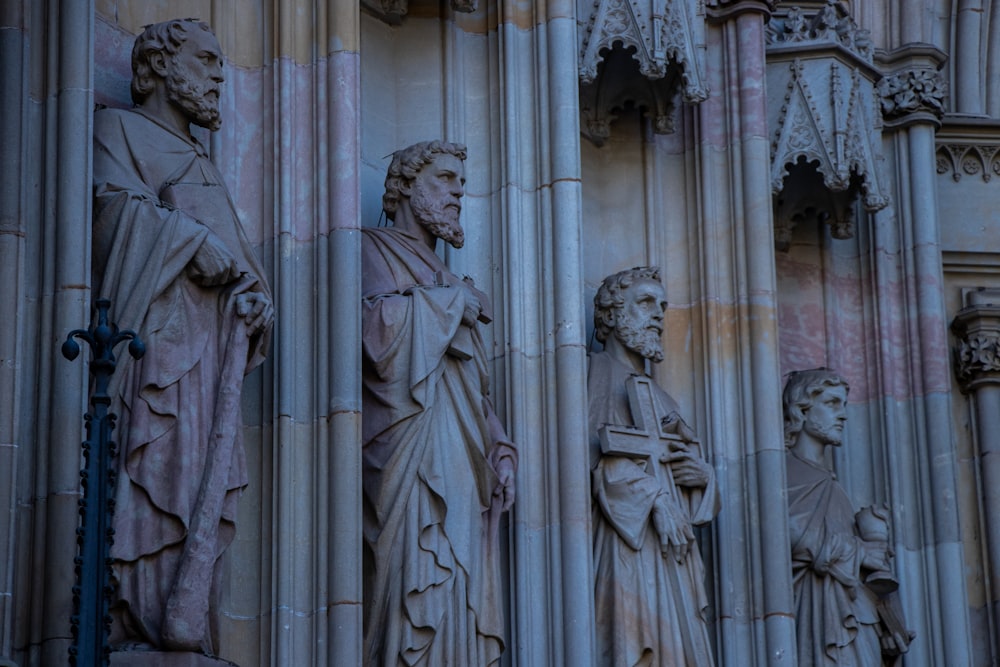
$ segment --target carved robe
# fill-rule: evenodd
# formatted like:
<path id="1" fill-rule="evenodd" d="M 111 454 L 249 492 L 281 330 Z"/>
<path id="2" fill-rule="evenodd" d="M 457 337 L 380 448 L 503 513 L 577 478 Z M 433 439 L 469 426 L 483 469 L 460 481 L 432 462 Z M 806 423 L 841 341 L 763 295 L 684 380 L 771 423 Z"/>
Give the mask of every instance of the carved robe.
<path id="1" fill-rule="evenodd" d="M 651 516 L 654 502 L 664 490 L 649 467 L 658 463 L 601 454 L 598 431 L 603 424 L 634 426 L 625 382 L 634 372 L 605 352 L 591 355 L 588 378 L 592 489 L 594 500 L 594 552 L 597 664 L 603 667 L 667 666 L 672 667 L 709 667 L 714 664 L 705 614 L 708 604 L 704 586 L 704 568 L 696 541 L 685 558 L 680 564 L 671 555 L 663 556 Z M 693 526 L 709 522 L 719 511 L 719 499 L 714 476 L 703 490 L 676 486 L 681 502 L 680 512 Z M 662 417 L 679 410 L 675 400 L 653 383 L 656 414 Z"/>
<path id="2" fill-rule="evenodd" d="M 877 625 L 879 621 L 874 594 L 864 585 L 860 574 L 862 561 L 861 540 L 855 529 L 854 513 L 850 500 L 831 472 L 802 460 L 789 452 L 786 458 L 790 533 L 796 618 L 798 664 L 804 667 L 838 666 L 869 667 L 881 665 L 882 659 Z"/>
<path id="3" fill-rule="evenodd" d="M 495 465 L 501 456 L 517 456 L 488 400 L 487 357 L 479 329 L 462 325 L 464 287 L 422 240 L 390 228 L 362 230 L 363 292 L 363 448 L 364 526 L 366 546 L 365 625 L 365 664 L 375 666 L 414 665 L 492 665 L 498 662 L 503 648 L 498 532 L 501 499 L 493 494 L 497 484 Z M 456 355 L 456 344 L 465 351 Z"/>
<path id="4" fill-rule="evenodd" d="M 120 417 L 114 434 L 120 451 L 112 554 L 118 589 L 112 642 L 140 642 L 162 648 L 168 604 L 180 608 L 181 623 L 197 636 L 200 649 L 209 654 L 215 650 L 215 604 L 219 593 L 218 559 L 234 537 L 237 498 L 248 482 L 241 439 L 239 399 L 243 376 L 263 361 L 269 345 L 270 331 L 251 336 L 234 309 L 235 296 L 248 291 L 270 294 L 262 269 L 246 237 L 220 175 L 197 140 L 179 134 L 140 112 L 106 109 L 94 114 L 94 254 L 95 294 L 112 300 L 112 316 L 122 328 L 136 329 L 146 345 L 146 355 L 136 362 L 123 353 L 115 378 L 112 408 Z M 189 264 L 207 238 L 221 242 L 236 260 L 242 276 L 225 286 L 204 287 L 191 280 Z M 191 576 L 177 582 L 181 569 Z"/>

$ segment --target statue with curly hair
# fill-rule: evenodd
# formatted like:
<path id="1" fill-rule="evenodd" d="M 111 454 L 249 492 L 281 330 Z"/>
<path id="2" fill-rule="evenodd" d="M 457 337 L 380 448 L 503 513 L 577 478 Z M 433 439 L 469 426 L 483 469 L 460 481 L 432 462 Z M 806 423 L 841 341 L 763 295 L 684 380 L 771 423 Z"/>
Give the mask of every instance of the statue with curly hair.
<path id="1" fill-rule="evenodd" d="M 827 368 L 793 372 L 787 381 L 783 395 L 789 521 L 796 620 L 798 664 L 819 667 L 873 667 L 893 663 L 900 654 L 906 652 L 914 634 L 905 628 L 902 611 L 894 592 L 897 585 L 889 576 L 887 514 L 871 507 L 855 515 L 851 501 L 826 462 L 825 448 L 841 446 L 847 417 L 848 382 Z"/>
<path id="2" fill-rule="evenodd" d="M 439 141 L 419 143 L 394 153 L 386 176 L 383 208 L 393 227 L 362 230 L 363 508 L 365 546 L 365 664 L 375 666 L 497 665 L 504 647 L 498 521 L 513 502 L 517 452 L 493 410 L 488 395 L 488 356 L 478 324 L 491 321 L 489 299 L 468 280 L 455 276 L 434 252 L 439 238 L 459 249 L 465 241 L 459 218 L 464 187 L 465 146 Z"/>
<path id="3" fill-rule="evenodd" d="M 680 416 L 678 403 L 647 375 L 647 360 L 658 364 L 664 357 L 661 339 L 666 299 L 658 268 L 640 267 L 607 276 L 595 296 L 594 324 L 596 338 L 605 345 L 603 351 L 591 354 L 588 374 L 590 453 L 592 475 L 597 666 L 604 667 L 633 667 L 639 665 L 668 665 L 682 667 L 709 667 L 714 664 L 706 615 L 708 603 L 704 586 L 704 569 L 693 527 L 710 522 L 720 509 L 713 468 L 704 460 L 695 434 Z"/>
<path id="4" fill-rule="evenodd" d="M 220 557 L 234 538 L 237 499 L 248 481 L 241 439 L 240 396 L 245 375 L 264 361 L 269 345 L 274 313 L 264 270 L 247 237 L 222 178 L 201 143 L 190 132 L 191 123 L 214 131 L 220 126 L 219 99 L 224 63 L 217 39 L 206 24 L 193 20 L 175 20 L 146 26 L 133 48 L 133 110 L 103 109 L 94 115 L 94 160 L 93 259 L 95 296 L 110 298 L 118 324 L 137 331 L 148 347 L 142 360 L 121 359 L 112 392 L 120 447 L 112 555 L 116 583 L 111 640 L 114 649 L 216 654 L 218 606 L 221 584 Z"/>

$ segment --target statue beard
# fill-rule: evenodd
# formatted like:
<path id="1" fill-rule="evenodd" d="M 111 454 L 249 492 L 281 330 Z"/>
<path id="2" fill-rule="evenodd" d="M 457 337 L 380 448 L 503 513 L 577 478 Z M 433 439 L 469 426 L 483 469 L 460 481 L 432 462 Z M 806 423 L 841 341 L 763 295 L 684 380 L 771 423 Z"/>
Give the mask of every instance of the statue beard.
<path id="1" fill-rule="evenodd" d="M 660 333 L 656 328 L 646 325 L 629 317 L 623 310 L 619 310 L 615 319 L 614 335 L 626 348 L 639 354 L 643 357 L 657 363 L 661 362 L 665 358 L 660 337 Z"/>
<path id="2" fill-rule="evenodd" d="M 460 207 L 457 202 L 442 198 L 428 196 L 422 189 L 414 188 L 410 198 L 410 206 L 415 218 L 436 237 L 441 239 L 458 249 L 464 246 L 464 231 L 459 223 Z"/>
<path id="3" fill-rule="evenodd" d="M 197 84 L 186 69 L 174 63 L 165 79 L 165 83 L 168 100 L 181 108 L 193 124 L 215 131 L 219 130 L 222 123 L 218 104 L 219 96 L 218 87 L 212 82 L 202 85 Z M 214 91 L 214 96 L 207 95 Z"/>

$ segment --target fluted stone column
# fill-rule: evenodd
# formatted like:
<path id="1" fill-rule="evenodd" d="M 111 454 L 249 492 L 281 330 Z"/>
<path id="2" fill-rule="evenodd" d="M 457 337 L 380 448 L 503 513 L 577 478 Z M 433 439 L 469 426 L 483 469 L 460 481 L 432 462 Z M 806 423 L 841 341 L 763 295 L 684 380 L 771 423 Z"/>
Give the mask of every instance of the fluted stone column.
<path id="1" fill-rule="evenodd" d="M 500 114 L 503 162 L 498 203 L 503 218 L 503 255 L 507 263 L 504 310 L 508 362 L 506 398 L 511 438 L 519 445 L 518 497 L 513 516 L 511 573 L 513 618 L 511 653 L 514 664 L 525 667 L 592 664 L 594 611 L 591 566 L 589 464 L 587 457 L 586 364 L 582 266 L 582 229 L 580 207 L 579 103 L 576 64 L 576 3 L 570 0 L 535 3 L 501 0 L 497 7 L 500 68 Z"/>
<path id="2" fill-rule="evenodd" d="M 975 441 L 978 446 L 978 471 L 981 492 L 980 505 L 984 517 L 989 588 L 988 604 L 993 608 L 993 619 L 1000 613 L 1000 523 L 996 519 L 1000 514 L 1000 289 L 981 289 L 965 293 L 964 307 L 953 320 L 951 329 L 958 341 L 954 359 L 956 375 L 963 392 L 970 395 L 975 407 Z M 996 627 L 990 630 L 995 635 Z"/>
<path id="3" fill-rule="evenodd" d="M 939 71 L 945 55 L 933 45 L 916 42 L 924 29 L 917 17 L 903 17 L 903 38 L 912 37 L 909 43 L 881 56 L 880 63 L 885 76 L 878 85 L 885 124 L 883 135 L 894 159 L 896 188 L 888 215 L 875 215 L 873 238 L 878 247 L 889 254 L 877 259 L 885 277 L 878 289 L 883 309 L 901 308 L 902 320 L 886 327 L 885 337 L 894 328 L 906 336 L 906 360 L 893 360 L 894 352 L 887 349 L 885 376 L 889 437 L 887 444 L 893 479 L 893 503 L 899 508 L 916 507 L 916 512 L 903 512 L 903 521 L 895 527 L 902 596 L 908 624 L 918 632 L 908 658 L 929 664 L 971 664 L 971 640 L 957 497 L 957 462 L 949 410 L 951 385 L 948 369 L 947 321 L 935 177 L 935 136 L 943 110 L 944 89 Z M 902 285 L 886 280 L 897 273 Z"/>
<path id="4" fill-rule="evenodd" d="M 711 95 L 697 110 L 697 135 L 700 169 L 699 238 L 704 329 L 701 340 L 706 355 L 708 430 L 702 437 L 716 445 L 716 464 L 723 505 L 714 525 L 720 647 L 719 664 L 794 665 L 794 614 L 786 502 L 777 320 L 777 304 L 769 172 L 770 163 L 764 78 L 765 25 L 772 3 L 744 1 L 706 3 L 710 22 L 706 59 Z"/>
<path id="5" fill-rule="evenodd" d="M 58 351 L 62 338 L 73 328 L 86 327 L 90 320 L 91 113 L 93 106 L 93 2 L 14 0 L 0 8 L 0 79 L 4 88 L 0 105 L 4 183 L 0 188 L 0 273 L 5 289 L 0 304 L 3 333 L 0 337 L 0 497 L 4 501 L 0 538 L 0 658 L 12 658 L 23 666 L 68 664 L 78 512 L 83 424 L 88 386 L 86 364 L 65 363 Z"/>

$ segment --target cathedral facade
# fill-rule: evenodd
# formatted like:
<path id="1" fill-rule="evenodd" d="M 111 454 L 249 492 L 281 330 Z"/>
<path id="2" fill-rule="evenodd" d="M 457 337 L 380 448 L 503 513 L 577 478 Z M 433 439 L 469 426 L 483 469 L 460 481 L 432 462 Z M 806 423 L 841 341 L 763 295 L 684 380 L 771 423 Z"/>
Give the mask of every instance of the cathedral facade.
<path id="1" fill-rule="evenodd" d="M 500 524 L 505 666 L 596 665 L 591 473 L 588 459 L 587 356 L 594 351 L 593 299 L 605 276 L 633 266 L 660 266 L 668 304 L 663 319 L 664 360 L 652 372 L 700 436 L 718 488 L 721 509 L 697 535 L 704 563 L 712 653 L 718 666 L 795 665 L 796 637 L 781 391 L 789 372 L 833 368 L 850 386 L 844 442 L 829 461 L 854 508 L 884 507 L 902 618 L 914 637 L 898 664 L 916 667 L 994 665 L 1000 658 L 1000 76 L 1000 5 L 982 0 L 242 0 L 7 0 L 0 9 L 0 159 L 5 175 L 0 193 L 0 537 L 0 665 L 31 667 L 68 664 L 88 372 L 58 352 L 68 332 L 89 324 L 96 294 L 92 274 L 93 139 L 95 107 L 130 108 L 131 44 L 146 24 L 191 16 L 210 24 L 225 55 L 219 132 L 195 131 L 223 177 L 274 295 L 275 316 L 269 360 L 246 377 L 241 404 L 249 483 L 239 503 L 236 537 L 224 558 L 218 656 L 242 666 L 362 665 L 363 627 L 361 229 L 383 225 L 382 195 L 389 155 L 418 141 L 438 139 L 465 145 L 464 248 L 439 254 L 452 274 L 471 277 L 493 304 L 492 320 L 483 326 L 493 408 L 518 451 L 516 503 Z"/>

